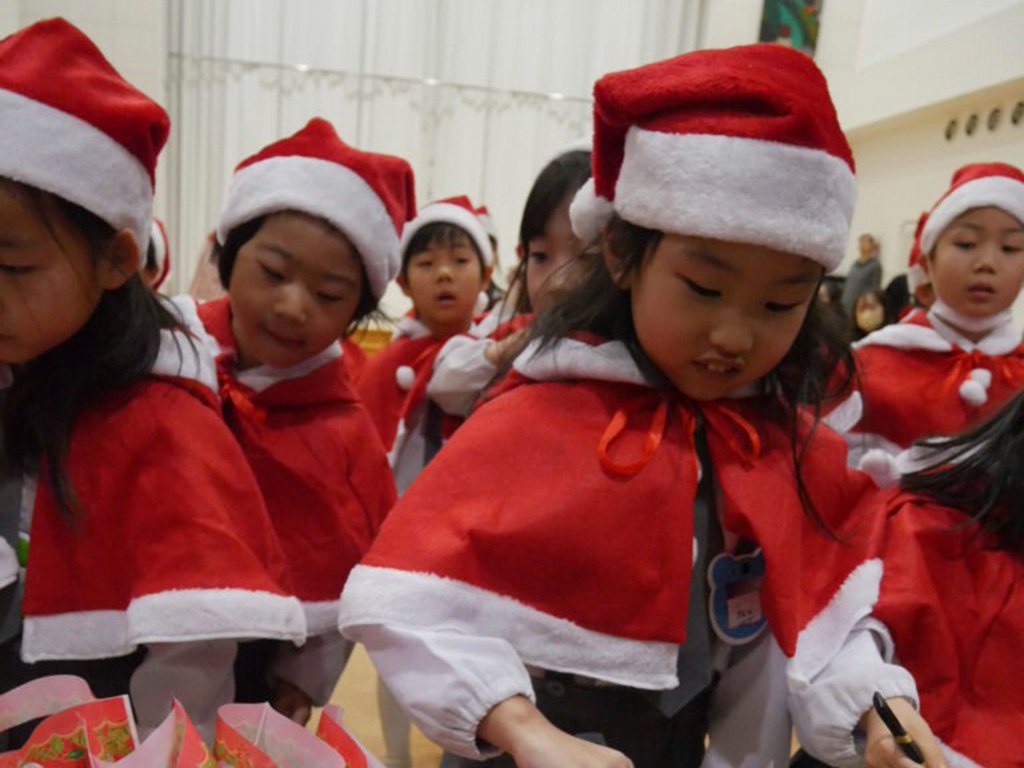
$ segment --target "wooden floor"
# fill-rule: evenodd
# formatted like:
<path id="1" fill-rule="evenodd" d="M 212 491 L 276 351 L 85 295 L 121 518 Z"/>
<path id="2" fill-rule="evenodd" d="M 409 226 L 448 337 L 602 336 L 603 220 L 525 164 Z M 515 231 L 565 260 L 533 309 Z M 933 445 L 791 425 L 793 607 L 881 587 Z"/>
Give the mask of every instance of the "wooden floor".
<path id="1" fill-rule="evenodd" d="M 344 709 L 343 722 L 347 729 L 371 752 L 380 759 L 384 760 L 384 747 L 377 706 L 377 674 L 362 646 L 357 646 L 341 678 L 332 698 L 332 703 L 340 704 Z M 414 726 L 411 743 L 412 768 L 437 768 L 442 750 L 425 738 Z"/>

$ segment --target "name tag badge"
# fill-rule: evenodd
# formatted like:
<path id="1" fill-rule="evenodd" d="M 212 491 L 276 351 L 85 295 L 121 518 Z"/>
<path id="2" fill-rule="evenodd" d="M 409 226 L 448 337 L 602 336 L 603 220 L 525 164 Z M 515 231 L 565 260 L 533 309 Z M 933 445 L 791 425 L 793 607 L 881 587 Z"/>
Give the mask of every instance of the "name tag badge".
<path id="1" fill-rule="evenodd" d="M 708 569 L 708 579 L 710 587 L 710 620 L 716 635 L 724 642 L 731 645 L 743 645 L 756 639 L 762 632 L 766 625 L 761 603 L 761 587 L 766 569 L 762 550 L 758 549 L 752 553 L 738 556 L 727 553 L 720 554 L 713 559 Z"/>

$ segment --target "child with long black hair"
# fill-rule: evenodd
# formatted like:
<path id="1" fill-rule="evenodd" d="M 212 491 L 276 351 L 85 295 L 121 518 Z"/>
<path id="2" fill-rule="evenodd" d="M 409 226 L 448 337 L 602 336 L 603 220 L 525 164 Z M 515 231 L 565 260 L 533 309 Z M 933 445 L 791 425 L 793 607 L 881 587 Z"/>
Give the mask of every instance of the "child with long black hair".
<path id="1" fill-rule="evenodd" d="M 884 540 L 880 542 L 883 576 L 872 616 L 885 625 L 894 645 L 894 661 L 913 674 L 920 696 L 921 712 L 941 742 L 950 765 L 1004 768 L 1024 766 L 1020 735 L 1024 730 L 1024 692 L 1019 684 L 1024 671 L 1020 640 L 1024 633 L 1024 598 L 1019 587 L 1024 579 L 1024 517 L 1020 510 L 1024 489 L 1024 394 L 1018 394 L 988 421 L 956 437 L 924 440 L 902 455 L 900 464 L 916 468 L 902 476 L 888 503 Z M 832 696 L 827 690 L 815 692 L 812 687 L 802 708 L 818 713 L 797 730 L 804 748 L 836 765 L 847 765 L 829 752 L 832 733 L 846 729 L 844 724 L 830 720 L 820 698 Z"/>
<path id="2" fill-rule="evenodd" d="M 144 730 L 162 722 L 176 696 L 210 737 L 217 707 L 233 699 L 232 665 L 238 638 L 263 637 L 302 642 L 306 626 L 299 603 L 283 591 L 284 561 L 255 479 L 219 413 L 212 357 L 194 315 L 184 317 L 146 287 L 137 270 L 150 235 L 154 170 L 169 127 L 164 110 L 121 78 L 87 37 L 67 22 L 57 19 L 36 24 L 0 42 L 0 360 L 12 373 L 2 412 L 7 471 L 12 465 L 26 474 L 17 519 L 23 627 L 0 647 L 0 678 L 5 688 L 54 672 L 80 674 L 101 697 L 131 692 L 138 722 Z"/>
<path id="3" fill-rule="evenodd" d="M 460 334 L 448 340 L 437 356 L 426 393 L 447 413 L 464 416 L 469 414 L 481 394 L 500 372 L 507 369 L 526 343 L 533 318 L 572 286 L 591 265 L 581 254 L 586 246 L 573 234 L 569 217 L 569 206 L 576 192 L 590 176 L 590 149 L 575 145 L 556 156 L 545 165 L 533 183 L 524 206 L 516 251 L 519 261 L 505 299 L 475 325 L 472 334 Z"/>
<path id="4" fill-rule="evenodd" d="M 844 346 L 828 336 L 813 301 L 824 274 L 842 260 L 855 193 L 853 162 L 821 74 L 807 56 L 778 46 L 698 52 L 602 78 L 595 87 L 594 178 L 579 191 L 571 209 L 574 229 L 585 242 L 599 238 L 605 263 L 535 321 L 532 340 L 498 393 L 472 416 L 397 504 L 364 562 L 353 571 L 342 598 L 341 629 L 366 646 L 385 680 L 426 733 L 454 753 L 477 759 L 505 750 L 517 766 L 782 766 L 790 759 L 785 666 L 795 692 L 826 671 L 844 679 L 844 707 L 855 715 L 845 739 L 853 750 L 854 727 L 862 717 L 872 746 L 885 732 L 870 711 L 872 691 L 914 697 L 908 673 L 877 660 L 865 666 L 863 646 L 886 640 L 860 621 L 880 574 L 858 545 L 878 518 L 849 512 L 878 492 L 867 477 L 846 471 L 843 440 L 814 423 L 834 368 L 848 363 Z M 938 750 L 913 708 L 894 705 L 931 758 Z M 897 765 L 897 753 L 889 752 L 874 765 Z M 595 733 L 608 747 L 573 736 Z"/>

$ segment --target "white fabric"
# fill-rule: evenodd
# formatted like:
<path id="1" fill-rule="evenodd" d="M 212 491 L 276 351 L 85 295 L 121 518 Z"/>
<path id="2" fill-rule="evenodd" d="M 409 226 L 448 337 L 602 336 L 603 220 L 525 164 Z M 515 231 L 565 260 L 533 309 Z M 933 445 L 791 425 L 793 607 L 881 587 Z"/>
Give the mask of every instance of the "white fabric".
<path id="1" fill-rule="evenodd" d="M 612 200 L 613 209 L 626 221 L 651 229 L 710 238 L 756 244 L 801 255 L 821 264 L 829 272 L 843 260 L 856 197 L 856 185 L 852 169 L 841 159 L 824 151 L 776 142 L 709 134 L 676 134 L 631 126 L 626 134 L 624 156 Z M 575 230 L 583 237 L 596 234 L 594 222 L 583 224 L 593 205 L 597 216 L 607 218 L 608 206 L 588 188 L 570 210 Z"/>
<path id="2" fill-rule="evenodd" d="M 637 4 L 612 0 L 520 0 L 501 4 L 476 0 L 398 0 L 373 4 L 360 0 L 261 0 L 256 13 L 251 0 L 185 0 L 170 5 L 169 92 L 176 94 L 170 115 L 179 140 L 169 145 L 162 167 L 181 169 L 169 179 L 173 215 L 168 218 L 170 241 L 183 256 L 169 279 L 171 292 L 186 290 L 197 263 L 197 250 L 211 227 L 210 216 L 221 208 L 234 165 L 253 151 L 301 128 L 313 114 L 329 119 L 346 142 L 361 149 L 403 156 L 416 169 L 417 199 L 425 201 L 463 193 L 489 208 L 503 243 L 515 243 L 523 202 L 537 173 L 554 150 L 591 131 L 591 89 L 598 76 L 699 48 L 704 3 L 697 0 L 646 0 Z M 406 304 L 398 292 L 389 292 L 385 309 L 397 315 Z"/>
<path id="3" fill-rule="evenodd" d="M 292 367 L 284 368 L 262 365 L 239 372 L 237 376 L 238 381 L 256 392 L 261 392 L 277 383 L 306 376 L 317 370 L 323 366 L 343 356 L 343 349 L 340 342 L 332 342 L 328 347 L 311 357 Z"/>
<path id="4" fill-rule="evenodd" d="M 485 351 L 495 342 L 489 339 L 479 339 L 466 335 L 457 335 L 449 339 L 442 348 L 434 362 L 434 368 L 427 390 L 427 396 L 447 413 L 464 417 L 469 415 L 480 394 L 493 378 L 498 368 L 486 358 Z"/>
<path id="5" fill-rule="evenodd" d="M 330 633 L 308 638 L 304 646 L 298 647 L 290 643 L 282 643 L 268 670 L 273 676 L 287 681 L 307 694 L 316 706 L 326 706 L 347 663 L 353 649 L 353 643 L 334 631 Z"/>
<path id="6" fill-rule="evenodd" d="M 16 552 L 10 545 L 5 538 L 0 537 L 0 590 L 18 580 L 20 569 Z"/>
<path id="7" fill-rule="evenodd" d="M 1021 345 L 1021 334 L 1013 326 L 1011 310 L 986 318 L 972 318 L 961 315 L 938 298 L 929 311 L 927 317 L 938 334 L 960 348 L 970 352 L 976 349 L 984 354 L 996 356 L 1008 354 Z M 985 336 L 975 343 L 956 330 L 953 325 L 973 333 L 984 332 Z"/>
<path id="8" fill-rule="evenodd" d="M 218 391 L 216 368 L 216 357 L 219 352 L 219 347 L 216 341 L 206 330 L 198 315 L 196 301 L 189 296 L 185 295 L 171 298 L 161 298 L 161 303 L 176 317 L 186 330 L 188 337 L 184 337 L 180 332 L 165 329 L 161 330 L 159 350 L 152 371 L 155 375 L 190 379 L 201 383 L 214 393 Z"/>
<path id="9" fill-rule="evenodd" d="M 182 705 L 208 745 L 212 745 L 214 740 L 217 708 L 233 701 L 235 690 L 233 666 L 237 650 L 237 642 L 232 639 L 189 643 L 157 643 L 149 646 L 145 658 L 133 672 L 129 685 L 131 699 L 140 735 L 144 739 L 170 714 L 172 698 L 176 698 Z"/>
<path id="10" fill-rule="evenodd" d="M 1024 224 L 1024 183 L 1004 176 L 990 176 L 965 183 L 953 190 L 939 202 L 929 214 L 920 236 L 922 253 L 930 253 L 944 230 L 958 217 L 970 209 L 990 206 L 999 208 Z"/>
<path id="11" fill-rule="evenodd" d="M 130 229 L 142 255 L 146 252 L 150 237 L 153 197 L 153 181 L 143 164 L 120 143 L 107 134 L 71 114 L 5 89 L 0 89 L 0 128 L 5 150 L 0 158 L 0 175 L 55 194 L 80 206 L 93 213 L 117 230 Z"/>
<path id="12" fill-rule="evenodd" d="M 616 341 L 606 342 L 596 346 L 571 338 L 565 338 L 542 349 L 540 340 L 532 341 L 515 360 L 514 369 L 532 379 L 547 381 L 552 380 L 582 378 L 642 385 L 649 385 L 633 359 L 624 343 Z"/>
<path id="13" fill-rule="evenodd" d="M 798 740 L 806 751 L 837 768 L 862 766 L 863 745 L 854 740 L 854 732 L 862 716 L 871 709 L 873 692 L 879 691 L 885 698 L 903 697 L 918 705 L 917 689 L 912 677 L 905 669 L 889 662 L 892 657 L 892 641 L 885 627 L 875 619 L 867 618 L 859 623 L 850 633 L 840 652 L 808 679 L 794 669 L 795 665 L 790 661 L 790 692 L 789 704 Z"/>

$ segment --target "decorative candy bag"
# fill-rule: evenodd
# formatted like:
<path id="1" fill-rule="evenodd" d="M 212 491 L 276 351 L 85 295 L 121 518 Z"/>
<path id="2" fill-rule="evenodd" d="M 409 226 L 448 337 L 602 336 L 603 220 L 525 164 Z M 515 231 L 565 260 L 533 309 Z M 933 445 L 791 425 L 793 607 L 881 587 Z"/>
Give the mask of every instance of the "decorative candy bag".
<path id="1" fill-rule="evenodd" d="M 221 707 L 218 714 L 214 755 L 220 768 L 346 768 L 346 762 L 338 752 L 307 729 L 280 714 L 266 704 L 232 704 Z"/>
<path id="2" fill-rule="evenodd" d="M 323 709 L 318 725 L 317 734 L 320 738 L 344 758 L 347 768 L 384 768 L 383 764 L 364 748 L 341 724 L 342 709 L 336 705 L 329 705 Z"/>
<path id="3" fill-rule="evenodd" d="M 216 764 L 207 749 L 199 733 L 178 701 L 174 700 L 171 714 L 149 736 L 138 748 L 122 759 L 115 761 L 108 761 L 98 758 L 90 749 L 90 768 L 215 768 Z"/>

